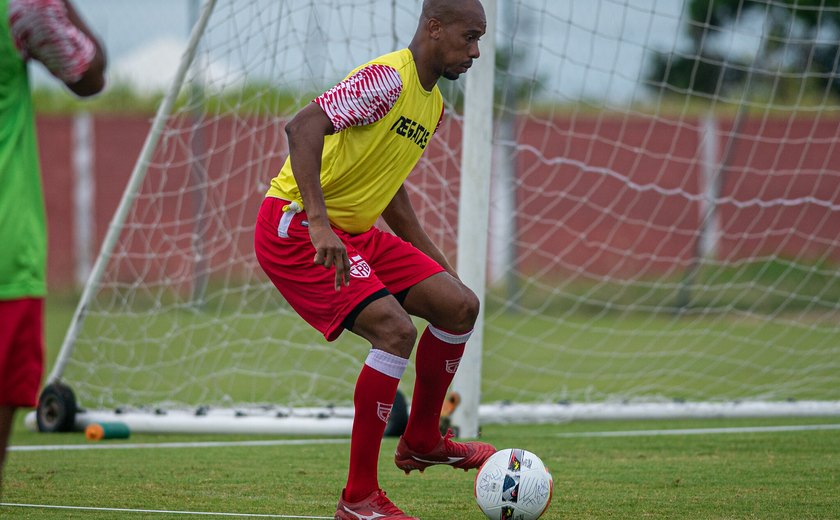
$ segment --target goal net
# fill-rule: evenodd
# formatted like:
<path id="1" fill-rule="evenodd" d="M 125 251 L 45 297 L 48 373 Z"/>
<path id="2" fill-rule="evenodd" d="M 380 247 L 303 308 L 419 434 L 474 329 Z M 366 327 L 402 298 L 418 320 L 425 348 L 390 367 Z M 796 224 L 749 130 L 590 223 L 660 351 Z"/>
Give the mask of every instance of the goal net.
<path id="1" fill-rule="evenodd" d="M 493 128 L 486 140 L 469 128 L 470 78 L 444 84 L 446 119 L 409 181 L 409 191 L 428 232 L 452 260 L 476 259 L 483 298 L 481 333 L 467 348 L 480 357 L 480 384 L 457 389 L 480 396 L 479 420 L 562 420 L 586 416 L 597 405 L 612 410 L 644 404 L 699 407 L 746 402 L 779 403 L 784 413 L 815 409 L 837 413 L 840 396 L 840 112 L 840 84 L 837 80 L 839 9 L 836 2 L 747 2 L 607 0 L 586 4 L 532 0 L 485 0 L 493 34 L 483 38 L 481 64 L 488 64 L 493 85 L 484 85 Z M 295 315 L 262 272 L 253 255 L 253 226 L 261 198 L 288 153 L 283 127 L 291 115 L 358 64 L 410 43 L 422 1 L 368 0 L 313 2 L 211 0 L 201 9 L 182 73 L 163 103 L 96 264 L 50 379 L 67 383 L 87 410 L 187 410 L 202 417 L 219 408 L 283 417 L 310 409 L 323 416 L 351 407 L 354 383 L 369 346 L 349 332 L 331 345 Z M 489 184 L 462 183 L 464 154 L 485 156 L 491 167 L 469 177 Z M 457 249 L 465 233 L 486 237 L 486 251 Z M 411 367 L 400 385 L 406 395 L 414 388 Z M 489 194 L 489 207 L 482 211 L 481 190 Z M 457 229 L 466 220 L 477 228 Z M 464 203 L 478 193 L 478 204 Z"/>

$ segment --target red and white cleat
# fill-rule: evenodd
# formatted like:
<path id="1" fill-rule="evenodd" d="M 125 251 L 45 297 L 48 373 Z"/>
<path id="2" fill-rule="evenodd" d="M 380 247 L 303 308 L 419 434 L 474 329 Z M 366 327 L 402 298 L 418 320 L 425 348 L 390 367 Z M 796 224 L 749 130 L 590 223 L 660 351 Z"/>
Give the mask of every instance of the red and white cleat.
<path id="1" fill-rule="evenodd" d="M 351 503 L 345 500 L 343 491 L 333 520 L 419 520 L 418 518 L 407 515 L 396 506 L 386 497 L 386 493 L 381 490 L 376 490 L 360 501 Z"/>
<path id="2" fill-rule="evenodd" d="M 450 429 L 434 449 L 427 453 L 419 453 L 411 449 L 402 437 L 401 437 L 395 452 L 395 463 L 397 467 L 409 474 L 411 470 L 417 469 L 423 472 L 427 467 L 435 465 L 449 465 L 456 468 L 467 470 L 480 467 L 496 450 L 493 446 L 487 443 L 475 441 L 461 443 L 450 440 L 454 436 Z"/>

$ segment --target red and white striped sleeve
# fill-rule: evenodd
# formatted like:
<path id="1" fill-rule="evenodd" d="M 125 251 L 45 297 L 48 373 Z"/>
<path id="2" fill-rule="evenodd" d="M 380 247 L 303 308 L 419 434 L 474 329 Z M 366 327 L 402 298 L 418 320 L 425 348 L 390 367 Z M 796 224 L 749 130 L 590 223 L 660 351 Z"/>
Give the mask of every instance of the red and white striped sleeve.
<path id="1" fill-rule="evenodd" d="M 61 0 L 10 0 L 8 10 L 9 23 L 16 46 L 24 59 L 37 59 L 57 78 L 68 84 L 76 83 L 88 69 L 97 52 L 93 41 L 69 20 L 66 7 Z"/>
<path id="2" fill-rule="evenodd" d="M 354 126 L 361 126 L 374 123 L 386 115 L 395 104 L 402 90 L 402 81 L 398 72 L 390 66 L 373 64 L 361 69 L 338 84 L 314 100 L 324 111 L 332 122 L 335 132 Z"/>

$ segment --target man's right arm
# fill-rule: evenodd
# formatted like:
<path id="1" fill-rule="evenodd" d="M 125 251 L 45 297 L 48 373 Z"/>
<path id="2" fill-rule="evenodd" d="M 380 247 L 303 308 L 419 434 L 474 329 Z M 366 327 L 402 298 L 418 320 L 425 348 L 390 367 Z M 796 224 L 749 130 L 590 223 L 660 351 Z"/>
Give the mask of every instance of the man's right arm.
<path id="1" fill-rule="evenodd" d="M 317 103 L 310 103 L 299 112 L 287 125 L 285 130 L 288 138 L 290 159 L 294 177 L 300 191 L 309 224 L 310 238 L 316 250 L 314 262 L 327 268 L 336 266 L 335 289 L 339 290 L 341 286 L 349 284 L 349 259 L 344 244 L 333 231 L 329 221 L 321 183 L 321 161 L 325 136 L 334 133 L 334 128 L 330 119 Z"/>
<path id="2" fill-rule="evenodd" d="M 321 181 L 321 161 L 325 136 L 342 131 L 353 126 L 362 126 L 374 123 L 386 115 L 399 97 L 402 89 L 402 82 L 398 72 L 390 66 L 373 64 L 360 69 L 320 96 L 300 111 L 286 126 L 292 171 L 303 201 L 309 224 L 310 237 L 316 249 L 315 263 L 328 268 L 334 265 L 336 269 L 335 287 L 338 291 L 342 285 L 348 285 L 350 265 L 345 246 L 330 227 Z"/>

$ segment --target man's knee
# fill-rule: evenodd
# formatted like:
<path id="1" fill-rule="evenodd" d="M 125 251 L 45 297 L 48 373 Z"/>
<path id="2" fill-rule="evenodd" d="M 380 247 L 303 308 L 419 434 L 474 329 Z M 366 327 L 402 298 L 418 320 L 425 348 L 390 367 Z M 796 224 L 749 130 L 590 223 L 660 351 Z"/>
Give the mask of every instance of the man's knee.
<path id="1" fill-rule="evenodd" d="M 480 307 L 480 303 L 474 292 L 465 286 L 463 286 L 459 294 L 453 299 L 451 312 L 446 313 L 446 323 L 441 323 L 440 326 L 451 333 L 462 334 L 472 331 L 477 319 Z"/>
<path id="2" fill-rule="evenodd" d="M 472 329 L 478 317 L 480 307 L 480 303 L 478 298 L 473 291 L 467 288 L 465 293 L 463 306 L 464 308 L 464 326 L 469 329 L 462 332 L 467 332 Z"/>
<path id="3" fill-rule="evenodd" d="M 381 322 L 373 336 L 370 340 L 373 347 L 393 354 L 405 358 L 410 357 L 412 351 L 417 338 L 417 332 L 416 328 L 407 314 L 390 316 Z"/>
<path id="4" fill-rule="evenodd" d="M 396 302 L 383 299 L 374 302 L 364 309 L 355 320 L 353 332 L 367 339 L 374 348 L 405 358 L 409 357 L 413 349 L 417 336 L 417 331 L 410 317 Z"/>
<path id="5" fill-rule="evenodd" d="M 480 307 L 479 300 L 475 293 L 459 280 L 446 273 L 441 273 L 425 280 L 411 289 L 403 303 L 408 312 L 424 319 L 437 328 L 456 334 L 463 334 L 472 331 L 478 316 Z"/>

